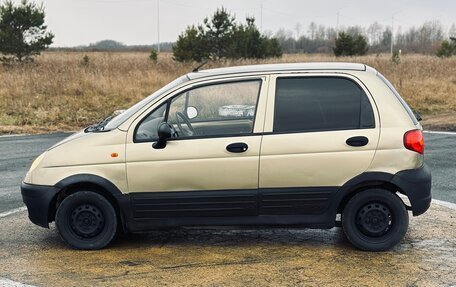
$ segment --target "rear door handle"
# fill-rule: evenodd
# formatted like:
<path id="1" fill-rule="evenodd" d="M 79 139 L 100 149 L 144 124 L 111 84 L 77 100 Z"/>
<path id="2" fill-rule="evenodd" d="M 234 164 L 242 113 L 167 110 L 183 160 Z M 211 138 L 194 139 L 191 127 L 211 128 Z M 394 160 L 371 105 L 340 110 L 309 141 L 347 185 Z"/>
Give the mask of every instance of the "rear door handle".
<path id="1" fill-rule="evenodd" d="M 346 144 L 350 146 L 357 147 L 359 147 L 367 145 L 369 141 L 367 137 L 363 136 L 354 136 L 356 137 L 352 137 L 346 140 Z"/>
<path id="2" fill-rule="evenodd" d="M 248 145 L 245 143 L 231 143 L 233 144 L 229 144 L 226 148 L 227 151 L 234 153 L 242 153 L 247 151 L 248 149 Z"/>

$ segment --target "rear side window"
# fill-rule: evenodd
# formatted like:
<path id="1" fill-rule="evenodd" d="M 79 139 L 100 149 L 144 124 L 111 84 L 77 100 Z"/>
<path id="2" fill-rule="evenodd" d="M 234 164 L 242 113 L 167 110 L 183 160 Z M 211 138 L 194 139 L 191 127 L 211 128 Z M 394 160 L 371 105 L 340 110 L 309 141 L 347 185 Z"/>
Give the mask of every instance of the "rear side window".
<path id="1" fill-rule="evenodd" d="M 275 109 L 274 118 L 274 132 L 306 132 L 371 128 L 375 127 L 373 111 L 367 96 L 361 88 L 354 82 L 346 78 L 334 77 L 295 77 L 291 78 L 281 78 L 277 79 L 276 88 Z"/>

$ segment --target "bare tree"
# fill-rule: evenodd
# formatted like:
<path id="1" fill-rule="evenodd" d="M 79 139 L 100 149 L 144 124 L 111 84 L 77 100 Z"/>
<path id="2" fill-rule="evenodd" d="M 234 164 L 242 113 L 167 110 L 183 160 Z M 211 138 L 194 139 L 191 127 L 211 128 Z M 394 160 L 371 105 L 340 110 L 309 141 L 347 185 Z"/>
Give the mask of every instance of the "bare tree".
<path id="1" fill-rule="evenodd" d="M 302 27 L 301 23 L 297 23 L 294 28 L 295 28 L 296 34 L 296 39 L 299 39 L 301 36 L 302 31 Z"/>
<path id="2" fill-rule="evenodd" d="M 301 33 L 302 26 L 296 25 L 294 31 L 279 30 L 276 34 L 285 52 L 327 53 L 332 51 L 336 37 L 336 32 L 335 28 L 318 25 L 312 21 L 309 26 L 306 34 Z M 406 53 L 417 53 L 434 54 L 443 40 L 446 36 L 444 29 L 439 21 L 428 21 L 419 26 L 413 26 L 406 29 L 400 28 L 395 31 L 394 40 L 395 49 L 399 49 Z M 368 39 L 369 49 L 369 53 L 384 53 L 389 52 L 391 43 L 392 35 L 391 26 L 383 25 L 377 22 L 375 22 L 365 28 L 359 26 L 341 27 L 339 30 L 344 32 L 350 36 L 361 35 Z M 448 31 L 448 36 L 456 37 L 456 24 L 453 24 Z"/>
<path id="3" fill-rule="evenodd" d="M 382 29 L 383 29 L 382 25 L 377 22 L 374 22 L 368 27 L 367 32 L 370 45 L 376 45 L 380 43 L 382 36 Z"/>
<path id="4" fill-rule="evenodd" d="M 315 35 L 317 28 L 317 24 L 315 22 L 311 22 L 309 25 L 309 31 L 310 39 L 314 40 L 315 39 Z"/>
<path id="5" fill-rule="evenodd" d="M 454 24 L 452 24 L 449 30 L 448 35 L 451 37 L 456 37 L 456 25 Z"/>

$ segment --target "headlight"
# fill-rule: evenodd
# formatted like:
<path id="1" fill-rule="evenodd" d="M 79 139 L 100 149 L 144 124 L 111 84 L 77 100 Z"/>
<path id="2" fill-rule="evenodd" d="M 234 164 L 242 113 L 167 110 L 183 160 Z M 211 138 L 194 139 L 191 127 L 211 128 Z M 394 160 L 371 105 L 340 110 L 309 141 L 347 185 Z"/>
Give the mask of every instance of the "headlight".
<path id="1" fill-rule="evenodd" d="M 37 157 L 33 162 L 29 170 L 29 172 L 33 171 L 40 163 L 44 157 L 45 155 L 45 153 L 43 153 Z"/>

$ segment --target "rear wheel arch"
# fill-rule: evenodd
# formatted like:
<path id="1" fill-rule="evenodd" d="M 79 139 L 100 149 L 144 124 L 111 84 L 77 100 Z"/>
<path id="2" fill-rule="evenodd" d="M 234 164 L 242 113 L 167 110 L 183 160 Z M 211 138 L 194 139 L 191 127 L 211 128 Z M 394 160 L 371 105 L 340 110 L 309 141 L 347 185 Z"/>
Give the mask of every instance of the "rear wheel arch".
<path id="1" fill-rule="evenodd" d="M 405 194 L 400 187 L 393 183 L 391 179 L 395 176 L 389 173 L 377 172 L 370 173 L 364 173 L 356 177 L 344 184 L 339 192 L 339 196 L 337 209 L 337 213 L 341 213 L 348 202 L 354 196 L 359 193 L 367 190 L 376 188 L 379 189 L 383 189 L 391 192 L 392 193 L 398 193 Z M 408 207 L 404 202 L 404 204 L 408 209 Z"/>

